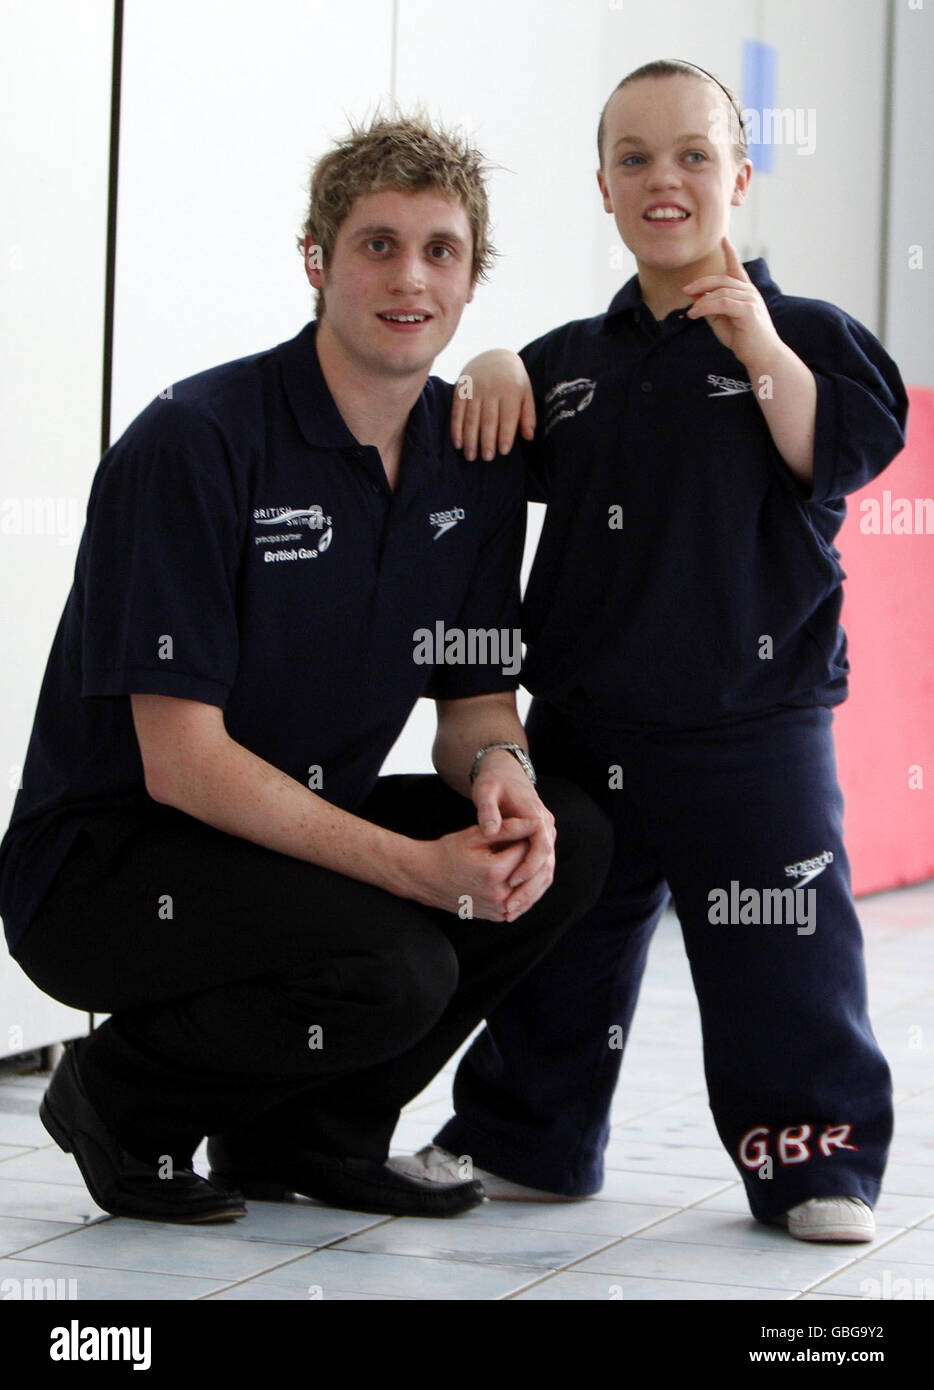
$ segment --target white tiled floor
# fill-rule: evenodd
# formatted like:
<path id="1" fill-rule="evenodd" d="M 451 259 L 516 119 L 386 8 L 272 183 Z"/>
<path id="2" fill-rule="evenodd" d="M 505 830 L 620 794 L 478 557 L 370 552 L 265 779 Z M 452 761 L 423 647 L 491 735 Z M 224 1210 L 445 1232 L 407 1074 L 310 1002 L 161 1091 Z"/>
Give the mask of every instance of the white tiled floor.
<path id="1" fill-rule="evenodd" d="M 74 1161 L 57 1149 L 38 1120 L 37 1105 L 48 1079 L 42 1075 L 0 1077 L 0 1280 L 61 1279 L 78 1299 L 193 1300 L 421 1299 L 440 1300 L 860 1300 L 871 1296 L 934 1299 L 934 883 L 864 900 L 859 906 L 866 936 L 873 1024 L 894 1072 L 897 1101 L 896 1138 L 877 1212 L 878 1237 L 869 1245 L 805 1244 L 750 1219 L 742 1185 L 714 1130 L 705 1096 L 697 1010 L 676 921 L 666 917 L 654 942 L 635 1025 L 614 1106 L 606 1185 L 597 1198 L 577 1204 L 489 1203 L 445 1221 L 389 1218 L 332 1210 L 302 1199 L 288 1205 L 252 1202 L 246 1219 L 209 1229 L 110 1218 L 90 1200 Z M 393 1149 L 403 1153 L 428 1142 L 448 1114 L 452 1063 L 403 1114 Z"/>

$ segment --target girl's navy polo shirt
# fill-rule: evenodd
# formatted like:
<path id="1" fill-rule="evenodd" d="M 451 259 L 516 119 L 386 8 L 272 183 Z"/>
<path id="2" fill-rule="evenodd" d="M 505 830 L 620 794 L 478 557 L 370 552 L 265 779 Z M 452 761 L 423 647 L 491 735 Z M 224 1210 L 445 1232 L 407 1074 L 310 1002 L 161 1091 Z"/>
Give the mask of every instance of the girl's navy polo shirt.
<path id="1" fill-rule="evenodd" d="M 845 515 L 844 496 L 872 480 L 903 447 L 908 400 L 897 368 L 870 331 L 830 303 L 782 295 L 761 258 L 745 266 L 767 305 L 779 335 L 815 373 L 818 389 L 813 487 L 801 485 L 776 450 L 754 391 L 764 390 L 702 320 L 690 320 L 678 309 L 658 323 L 643 303 L 637 276 L 617 293 L 607 313 L 555 329 L 521 350 L 537 398 L 537 437 L 526 449 L 529 496 L 549 504 L 523 607 L 524 686 L 576 718 L 602 726 L 640 730 L 700 727 L 733 721 L 781 706 L 835 705 L 845 698 L 848 663 L 840 616 L 843 572 L 833 541 Z"/>
<path id="2" fill-rule="evenodd" d="M 11 822 L 0 848 L 0 909 L 11 950 L 33 916 L 83 822 L 148 800 L 128 695 L 134 692 L 170 695 L 220 706 L 230 737 L 333 803 L 352 811 L 363 802 L 418 697 L 460 698 L 518 687 L 512 661 L 483 641 L 466 650 L 479 664 L 443 664 L 453 646 L 437 642 L 431 666 L 416 631 L 519 631 L 519 581 L 526 513 L 521 460 L 469 465 L 449 442 L 451 386 L 431 376 L 410 414 L 396 490 L 390 490 L 376 447 L 358 445 L 335 406 L 318 363 L 313 321 L 290 342 L 187 378 L 153 401 L 104 455 L 93 481 L 72 587 L 54 638 Z"/>

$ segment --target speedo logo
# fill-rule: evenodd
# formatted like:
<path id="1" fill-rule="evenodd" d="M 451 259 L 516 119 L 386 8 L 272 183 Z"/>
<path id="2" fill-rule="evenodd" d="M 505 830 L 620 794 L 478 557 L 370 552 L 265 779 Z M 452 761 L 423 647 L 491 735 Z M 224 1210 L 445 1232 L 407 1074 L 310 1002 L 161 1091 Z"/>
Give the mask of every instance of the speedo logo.
<path id="1" fill-rule="evenodd" d="M 707 379 L 708 383 L 720 389 L 708 393 L 708 397 L 729 396 L 748 392 L 753 389 L 752 382 L 728 378 L 715 374 L 708 374 Z"/>
<path id="2" fill-rule="evenodd" d="M 784 867 L 784 871 L 787 876 L 800 880 L 796 886 L 801 887 L 808 883 L 821 873 L 827 865 L 833 862 L 834 856 L 831 851 L 825 851 L 816 856 Z"/>
<path id="3" fill-rule="evenodd" d="M 433 539 L 435 540 L 452 528 L 461 520 L 465 518 L 465 510 L 459 506 L 448 510 L 431 513 L 428 518 L 431 525 L 438 528 L 435 533 Z"/>

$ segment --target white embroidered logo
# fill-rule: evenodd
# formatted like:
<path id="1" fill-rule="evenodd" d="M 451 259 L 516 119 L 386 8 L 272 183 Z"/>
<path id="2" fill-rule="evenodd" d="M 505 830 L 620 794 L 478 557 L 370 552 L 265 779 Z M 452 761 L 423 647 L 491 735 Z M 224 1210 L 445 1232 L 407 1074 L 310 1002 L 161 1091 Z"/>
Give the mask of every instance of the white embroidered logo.
<path id="1" fill-rule="evenodd" d="M 747 393 L 753 389 L 752 383 L 744 380 L 737 380 L 714 374 L 708 374 L 707 379 L 708 383 L 721 389 L 706 393 L 710 397 L 729 396 Z"/>
<path id="2" fill-rule="evenodd" d="M 465 519 L 465 512 L 463 508 L 457 506 L 449 510 L 431 513 L 428 518 L 431 525 L 438 528 L 433 536 L 433 540 L 437 540 L 450 529 L 457 525 L 459 521 Z"/>
<path id="3" fill-rule="evenodd" d="M 814 857 L 784 867 L 784 871 L 787 876 L 800 880 L 795 887 L 800 888 L 815 878 L 835 859 L 832 851 L 825 851 Z"/>
<path id="4" fill-rule="evenodd" d="M 305 546 L 264 550 L 263 557 L 264 562 L 303 560 L 317 557 L 328 550 L 333 536 L 332 517 L 325 514 L 320 504 L 313 504 L 305 508 L 282 506 L 253 508 L 253 520 L 257 528 L 277 528 L 271 532 L 263 531 L 253 537 L 255 545 L 271 546 L 298 540 L 302 528 L 319 533 L 314 539 L 309 537 Z"/>
<path id="5" fill-rule="evenodd" d="M 544 400 L 546 411 L 543 427 L 543 437 L 560 421 L 572 417 L 587 408 L 593 400 L 597 382 L 587 377 L 557 383 L 546 393 Z"/>

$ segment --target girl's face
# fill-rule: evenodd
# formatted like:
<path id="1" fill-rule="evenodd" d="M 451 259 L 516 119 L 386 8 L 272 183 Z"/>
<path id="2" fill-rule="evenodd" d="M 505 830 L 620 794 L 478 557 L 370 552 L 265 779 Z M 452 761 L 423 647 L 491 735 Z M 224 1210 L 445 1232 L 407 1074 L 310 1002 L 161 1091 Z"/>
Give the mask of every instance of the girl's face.
<path id="1" fill-rule="evenodd" d="M 606 211 L 613 214 L 622 240 L 635 256 L 640 267 L 661 271 L 686 268 L 709 258 L 721 259 L 720 240 L 729 230 L 729 209 L 743 201 L 753 165 L 747 160 L 737 170 L 731 145 L 726 96 L 703 79 L 682 75 L 639 79 L 613 94 L 606 111 L 602 166 L 597 175 Z"/>

